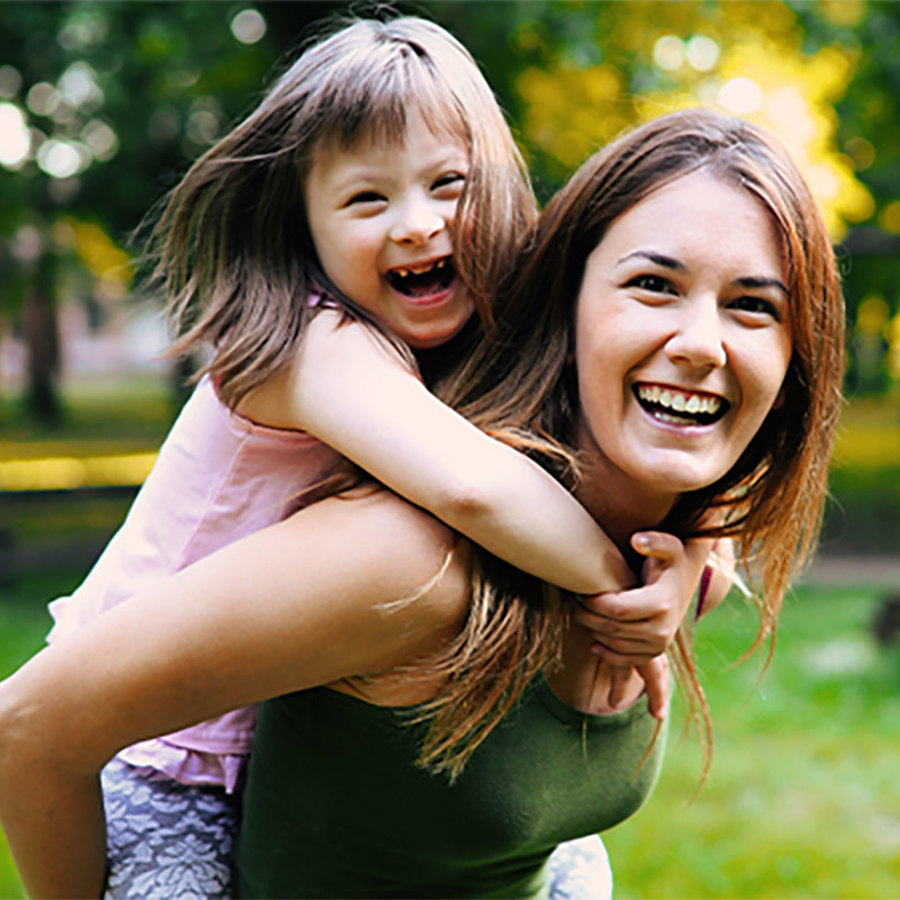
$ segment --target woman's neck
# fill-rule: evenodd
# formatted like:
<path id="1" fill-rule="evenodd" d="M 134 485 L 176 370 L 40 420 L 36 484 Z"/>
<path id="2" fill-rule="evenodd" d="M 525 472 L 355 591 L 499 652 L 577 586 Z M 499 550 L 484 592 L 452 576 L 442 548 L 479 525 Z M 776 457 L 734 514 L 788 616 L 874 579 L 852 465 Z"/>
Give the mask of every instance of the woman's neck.
<path id="1" fill-rule="evenodd" d="M 677 496 L 637 483 L 609 464 L 590 441 L 588 446 L 581 440 L 583 472 L 581 483 L 575 493 L 577 498 L 629 560 L 631 556 L 630 538 L 635 532 L 657 528 L 675 504 Z"/>

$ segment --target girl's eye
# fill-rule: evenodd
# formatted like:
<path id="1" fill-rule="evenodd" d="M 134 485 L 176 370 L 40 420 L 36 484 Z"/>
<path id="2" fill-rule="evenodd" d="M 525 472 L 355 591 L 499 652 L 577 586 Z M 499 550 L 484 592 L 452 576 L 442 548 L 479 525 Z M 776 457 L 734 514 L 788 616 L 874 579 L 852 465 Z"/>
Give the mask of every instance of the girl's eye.
<path id="1" fill-rule="evenodd" d="M 781 318 L 779 309 L 775 303 L 763 297 L 747 295 L 737 298 L 730 304 L 732 308 L 739 311 L 754 314 L 768 316 L 779 322 Z"/>
<path id="2" fill-rule="evenodd" d="M 380 194 L 374 191 L 360 191 L 349 198 L 346 205 L 349 206 L 357 204 L 366 204 L 382 202 L 385 198 Z"/>
<path id="3" fill-rule="evenodd" d="M 654 274 L 641 274 L 630 279 L 626 282 L 626 286 L 653 293 L 674 294 L 678 292 L 672 282 L 662 276 Z"/>
<path id="4" fill-rule="evenodd" d="M 451 172 L 441 176 L 435 180 L 432 186 L 432 190 L 437 191 L 451 192 L 458 194 L 462 189 L 466 180 L 463 174 L 456 172 Z"/>

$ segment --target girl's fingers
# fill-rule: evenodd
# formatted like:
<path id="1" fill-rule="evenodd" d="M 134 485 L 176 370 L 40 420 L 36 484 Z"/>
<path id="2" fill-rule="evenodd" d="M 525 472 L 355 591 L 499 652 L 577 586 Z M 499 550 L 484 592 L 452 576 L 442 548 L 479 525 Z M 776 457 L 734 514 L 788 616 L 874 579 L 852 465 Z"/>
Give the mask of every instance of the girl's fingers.
<path id="1" fill-rule="evenodd" d="M 608 699 L 609 706 L 615 710 L 625 699 L 632 668 L 630 665 L 621 666 L 617 665 L 611 669 L 611 675 Z"/>
<path id="2" fill-rule="evenodd" d="M 659 655 L 643 665 L 636 668 L 644 680 L 651 714 L 658 719 L 663 719 L 667 715 L 670 692 L 670 684 L 668 674 L 668 658 L 664 655 Z"/>
<path id="3" fill-rule="evenodd" d="M 590 652 L 601 659 L 610 666 L 621 667 L 636 667 L 645 665 L 657 656 L 658 652 L 648 650 L 643 652 L 618 653 L 602 643 L 597 642 L 591 645 Z"/>
<path id="4" fill-rule="evenodd" d="M 623 592 L 611 592 L 579 597 L 574 605 L 573 614 L 578 623 L 594 630 L 602 630 L 609 623 L 637 622 L 655 617 L 660 611 L 659 595 L 654 589 L 654 584 L 640 588 L 636 588 Z"/>
<path id="5" fill-rule="evenodd" d="M 669 533 L 656 531 L 635 532 L 631 538 L 632 547 L 643 556 L 655 558 L 667 565 L 673 564 L 684 551 L 684 545 L 680 539 Z"/>

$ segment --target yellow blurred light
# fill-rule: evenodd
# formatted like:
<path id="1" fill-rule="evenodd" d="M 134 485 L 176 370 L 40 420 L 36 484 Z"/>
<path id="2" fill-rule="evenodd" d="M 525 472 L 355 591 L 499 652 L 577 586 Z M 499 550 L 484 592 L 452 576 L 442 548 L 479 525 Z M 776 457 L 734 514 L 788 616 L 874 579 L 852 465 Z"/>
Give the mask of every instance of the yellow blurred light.
<path id="1" fill-rule="evenodd" d="M 130 283 L 132 275 L 130 264 L 131 260 L 130 256 L 116 244 L 100 226 L 94 223 L 78 221 L 71 219 L 69 221 L 75 232 L 75 241 L 76 251 L 91 272 L 112 295 L 121 294 L 121 289 Z"/>
<path id="2" fill-rule="evenodd" d="M 864 170 L 870 167 L 874 163 L 876 156 L 876 149 L 869 141 L 862 137 L 858 136 L 848 140 L 845 146 L 845 150 L 853 161 L 856 168 L 860 170 Z"/>
<path id="3" fill-rule="evenodd" d="M 823 15 L 838 25 L 851 26 L 858 24 L 865 12 L 866 6 L 866 0 L 820 0 L 819 9 Z"/>
<path id="4" fill-rule="evenodd" d="M 124 455 L 82 458 L 61 457 L 0 462 L 0 490 L 19 491 L 75 489 L 86 487 L 126 486 L 138 486 L 145 480 L 156 458 L 155 452 Z"/>
<path id="5" fill-rule="evenodd" d="M 888 320 L 890 312 L 888 305 L 883 298 L 877 295 L 870 295 L 861 301 L 857 313 L 856 327 L 860 333 L 870 335 L 877 335 L 881 334 Z"/>
<path id="6" fill-rule="evenodd" d="M 900 201 L 894 201 L 887 204 L 881 211 L 878 217 L 878 221 L 882 228 L 894 234 L 900 234 Z"/>

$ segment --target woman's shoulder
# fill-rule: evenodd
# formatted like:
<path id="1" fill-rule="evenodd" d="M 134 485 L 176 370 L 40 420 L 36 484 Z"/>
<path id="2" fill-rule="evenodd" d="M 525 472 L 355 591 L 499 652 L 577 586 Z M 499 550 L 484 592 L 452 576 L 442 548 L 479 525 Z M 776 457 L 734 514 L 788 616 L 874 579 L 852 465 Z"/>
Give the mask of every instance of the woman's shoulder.
<path id="1" fill-rule="evenodd" d="M 306 531 L 313 519 L 317 531 L 325 530 L 338 548 L 343 561 L 342 578 L 348 590 L 357 591 L 367 604 L 378 604 L 408 625 L 417 624 L 434 630 L 451 624 L 457 628 L 469 606 L 469 565 L 468 542 L 429 513 L 379 485 L 365 485 L 348 492 L 328 498 L 300 511 L 279 526 L 288 533 L 293 529 Z"/>

